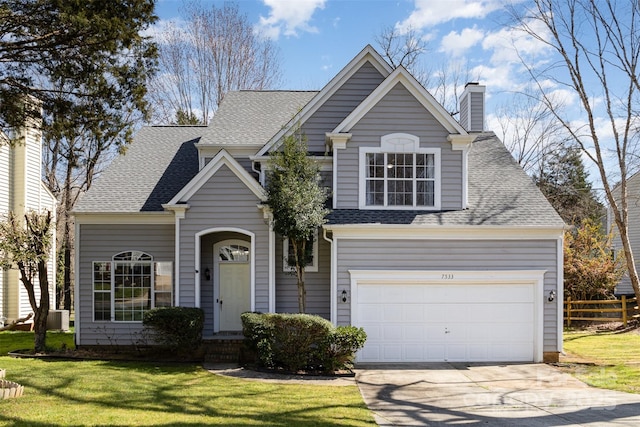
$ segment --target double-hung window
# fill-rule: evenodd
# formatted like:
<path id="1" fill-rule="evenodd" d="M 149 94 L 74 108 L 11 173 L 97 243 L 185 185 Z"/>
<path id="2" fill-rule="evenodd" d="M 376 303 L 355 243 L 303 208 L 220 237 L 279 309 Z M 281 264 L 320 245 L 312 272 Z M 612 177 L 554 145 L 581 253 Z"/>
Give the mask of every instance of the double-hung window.
<path id="1" fill-rule="evenodd" d="M 114 255 L 111 261 L 97 261 L 93 263 L 94 320 L 99 321 L 142 321 L 145 312 L 156 307 L 172 306 L 173 277 L 172 262 L 154 262 L 151 255 L 138 251 L 128 251 Z"/>
<path id="2" fill-rule="evenodd" d="M 306 261 L 305 272 L 318 272 L 318 232 L 316 231 L 311 239 L 307 243 L 305 249 Z M 287 238 L 283 238 L 283 271 L 288 272 L 293 271 L 292 263 L 294 263 L 294 252 L 292 242 Z"/>
<path id="3" fill-rule="evenodd" d="M 440 152 L 438 148 L 421 148 L 417 137 L 406 134 L 393 134 L 382 137 L 381 147 L 360 147 L 360 201 L 359 205 L 361 209 L 440 209 Z"/>

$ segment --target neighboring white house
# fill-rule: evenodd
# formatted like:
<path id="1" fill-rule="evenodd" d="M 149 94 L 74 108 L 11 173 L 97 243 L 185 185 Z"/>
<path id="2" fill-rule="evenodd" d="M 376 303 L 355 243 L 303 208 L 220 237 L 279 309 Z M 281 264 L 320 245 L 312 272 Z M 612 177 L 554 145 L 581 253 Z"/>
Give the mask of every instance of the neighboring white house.
<path id="1" fill-rule="evenodd" d="M 27 212 L 32 210 L 39 211 L 50 210 L 55 220 L 56 206 L 56 200 L 54 196 L 42 181 L 42 135 L 38 125 L 31 125 L 17 130 L 15 134 L 16 143 L 10 147 L 6 138 L 0 138 L 0 220 L 5 220 L 9 212 L 13 212 L 17 215 L 22 216 Z M 0 317 L 9 322 L 27 315 L 33 311 L 30 305 L 27 294 L 20 280 L 18 269 L 0 270 Z M 51 309 L 55 308 L 55 227 L 48 268 L 51 300 Z"/>
<path id="2" fill-rule="evenodd" d="M 627 179 L 628 220 L 628 228 L 629 238 L 637 269 L 640 268 L 640 171 Z M 619 296 L 624 295 L 631 296 L 635 295 L 628 274 L 625 273 L 620 282 L 616 287 L 615 294 Z M 623 249 L 619 236 L 618 230 L 615 226 L 612 212 L 610 206 L 607 211 L 607 221 L 608 229 L 613 231 L 614 239 L 614 248 L 618 251 Z M 618 200 L 620 199 L 620 189 L 617 185 L 613 190 L 614 197 Z"/>
<path id="3" fill-rule="evenodd" d="M 365 47 L 321 91 L 243 91 L 227 93 L 209 127 L 147 127 L 140 130 L 125 156 L 118 157 L 75 207 L 76 231 L 76 343 L 81 346 L 133 343 L 142 328 L 142 315 L 150 308 L 169 305 L 199 307 L 205 311 L 205 338 L 241 330 L 240 314 L 245 311 L 297 312 L 297 283 L 284 262 L 287 242 L 272 230 L 263 186 L 271 152 L 278 150 L 283 136 L 299 125 L 307 137 L 309 153 L 321 162 L 323 182 L 331 189 L 331 213 L 319 231 L 312 264 L 306 275 L 307 310 L 337 324 L 362 326 L 369 337 L 357 360 L 366 362 L 481 361 L 556 361 L 562 349 L 562 299 L 554 296 L 563 295 L 563 221 L 495 135 L 484 130 L 484 86 L 470 83 L 461 97 L 461 121 L 457 122 L 405 68 L 394 69 L 370 46 Z"/>

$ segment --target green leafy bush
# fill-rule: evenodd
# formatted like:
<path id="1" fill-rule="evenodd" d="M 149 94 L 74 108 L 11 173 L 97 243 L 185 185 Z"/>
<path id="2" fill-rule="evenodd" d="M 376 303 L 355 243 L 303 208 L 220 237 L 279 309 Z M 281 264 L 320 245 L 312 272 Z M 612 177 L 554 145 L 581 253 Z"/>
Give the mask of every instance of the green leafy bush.
<path id="1" fill-rule="evenodd" d="M 197 348 L 201 343 L 204 324 L 204 312 L 201 308 L 183 307 L 163 307 L 153 309 L 146 312 L 143 318 L 143 324 L 145 328 L 149 328 L 154 332 L 153 337 L 159 344 L 167 346 L 173 349 L 179 349 L 188 350 Z"/>
<path id="2" fill-rule="evenodd" d="M 344 327 L 335 327 L 328 321 L 318 316 L 303 314 L 271 314 L 245 313 L 242 315 L 243 333 L 249 342 L 249 346 L 256 352 L 258 364 L 263 367 L 278 368 L 294 372 L 305 370 L 332 372 L 341 369 L 351 367 L 356 351 L 362 348 L 366 339 L 366 335 L 363 329 L 350 326 Z"/>
<path id="3" fill-rule="evenodd" d="M 359 328 L 354 326 L 338 326 L 329 335 L 327 344 L 325 350 L 323 362 L 326 370 L 333 371 L 340 369 L 353 367 L 354 358 L 357 351 L 364 346 L 367 336 L 363 328 Z"/>

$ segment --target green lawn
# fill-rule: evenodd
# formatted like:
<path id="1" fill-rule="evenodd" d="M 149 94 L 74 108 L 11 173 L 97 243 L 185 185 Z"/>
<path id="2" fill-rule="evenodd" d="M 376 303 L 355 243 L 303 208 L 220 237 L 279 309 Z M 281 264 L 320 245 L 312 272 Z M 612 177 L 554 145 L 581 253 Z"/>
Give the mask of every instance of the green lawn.
<path id="1" fill-rule="evenodd" d="M 565 331 L 564 340 L 564 349 L 567 354 L 566 361 L 571 362 L 568 369 L 578 378 L 590 385 L 597 387 L 634 393 L 640 393 L 640 335 L 636 331 L 622 334 L 592 333 L 569 331 Z"/>
<path id="2" fill-rule="evenodd" d="M 156 425 L 187 426 L 223 425 L 228 426 L 353 426 L 374 425 L 373 418 L 363 402 L 356 386 L 340 387 L 308 385 L 271 384 L 217 376 L 206 371 L 196 364 L 172 364 L 104 361 L 47 361 L 35 359 L 15 359 L 4 355 L 10 350 L 32 347 L 33 333 L 1 332 L 0 337 L 0 369 L 7 369 L 7 379 L 25 385 L 25 395 L 20 398 L 0 401 L 0 425 L 23 426 Z M 51 346 L 72 345 L 71 334 L 51 334 L 46 339 Z"/>

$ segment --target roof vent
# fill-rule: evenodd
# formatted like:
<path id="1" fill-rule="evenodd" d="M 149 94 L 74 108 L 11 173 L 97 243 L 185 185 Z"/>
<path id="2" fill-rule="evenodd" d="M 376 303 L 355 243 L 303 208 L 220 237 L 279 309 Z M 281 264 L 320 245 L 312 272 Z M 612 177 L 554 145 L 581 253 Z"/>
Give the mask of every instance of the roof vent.
<path id="1" fill-rule="evenodd" d="M 460 123 L 464 129 L 470 132 L 480 132 L 484 131 L 485 90 L 485 86 L 481 85 L 477 82 L 470 82 L 466 84 L 460 99 Z"/>

